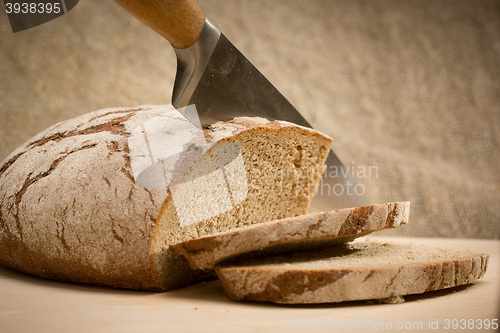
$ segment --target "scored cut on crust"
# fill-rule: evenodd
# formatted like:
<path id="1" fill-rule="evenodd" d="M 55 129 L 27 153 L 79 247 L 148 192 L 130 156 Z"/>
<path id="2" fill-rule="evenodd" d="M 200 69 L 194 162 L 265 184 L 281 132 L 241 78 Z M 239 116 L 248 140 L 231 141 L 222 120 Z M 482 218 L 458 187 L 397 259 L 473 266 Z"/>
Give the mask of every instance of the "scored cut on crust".
<path id="1" fill-rule="evenodd" d="M 246 227 L 178 243 L 170 246 L 170 250 L 186 259 L 191 268 L 205 270 L 213 268 L 216 263 L 236 255 L 271 247 L 275 248 L 289 244 L 293 248 L 294 243 L 299 243 L 300 247 L 306 242 L 312 243 L 333 241 L 342 242 L 347 242 L 371 232 L 379 230 L 398 227 L 408 222 L 410 207 L 410 202 L 396 202 L 364 206 L 362 207 L 341 209 L 327 212 L 313 213 L 274 221 Z"/>
<path id="2" fill-rule="evenodd" d="M 359 300 L 385 299 L 443 289 L 471 283 L 484 276 L 489 258 L 488 254 L 429 247 L 410 243 L 367 241 L 362 242 L 358 240 L 352 243 L 335 246 L 315 251 L 248 260 L 244 262 L 219 264 L 215 269 L 226 294 L 230 299 L 294 304 L 307 303 L 328 303 Z"/>

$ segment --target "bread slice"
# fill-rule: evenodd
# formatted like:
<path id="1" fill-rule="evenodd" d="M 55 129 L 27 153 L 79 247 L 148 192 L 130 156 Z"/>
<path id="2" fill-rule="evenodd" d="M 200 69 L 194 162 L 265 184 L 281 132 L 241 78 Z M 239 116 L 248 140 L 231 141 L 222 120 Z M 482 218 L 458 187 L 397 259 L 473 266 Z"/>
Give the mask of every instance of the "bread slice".
<path id="1" fill-rule="evenodd" d="M 317 251 L 250 260 L 246 262 L 220 264 L 216 266 L 216 272 L 228 297 L 233 300 L 245 300 L 284 303 L 326 303 L 359 300 L 382 299 L 411 294 L 417 294 L 471 283 L 483 276 L 486 271 L 489 255 L 464 251 L 449 250 L 427 247 L 415 244 L 405 244 L 357 240 L 352 243 L 330 247 Z"/>
<path id="2" fill-rule="evenodd" d="M 171 105 L 105 109 L 93 112 L 57 124 L 39 134 L 17 149 L 0 164 L 0 263 L 21 271 L 47 278 L 115 287 L 157 290 L 169 290 L 188 284 L 200 276 L 169 250 L 168 245 L 249 225 L 306 214 L 313 195 L 317 189 L 332 139 L 313 130 L 288 123 L 257 118 L 237 118 L 228 122 L 217 123 L 180 145 L 170 145 L 181 137 L 169 134 L 188 123 Z M 171 176 L 179 180 L 173 185 L 193 183 L 211 177 L 222 181 L 213 186 L 198 187 L 193 191 L 176 191 L 157 184 L 154 171 L 163 170 L 164 160 L 174 157 L 177 162 Z M 161 147 L 158 158 L 140 149 L 145 141 L 152 147 L 155 142 Z M 195 206 L 200 214 L 180 218 L 177 210 L 185 212 Z M 225 193 L 224 209 L 213 212 L 219 205 L 216 199 L 219 193 Z M 227 152 L 236 147 L 238 154 L 227 160 Z M 145 162 L 154 157 L 155 164 L 150 166 Z M 197 146 L 199 140 L 205 142 L 205 147 Z"/>
<path id="3" fill-rule="evenodd" d="M 191 268 L 205 270 L 213 268 L 216 263 L 233 256 L 270 247 L 279 251 L 287 246 L 293 249 L 298 244 L 303 248 L 305 241 L 314 247 L 316 243 L 347 242 L 371 232 L 383 229 L 398 227 L 408 222 L 410 202 L 397 202 L 337 210 L 328 212 L 312 213 L 295 217 L 250 226 L 187 241 L 169 246 L 171 250 L 187 260 Z"/>

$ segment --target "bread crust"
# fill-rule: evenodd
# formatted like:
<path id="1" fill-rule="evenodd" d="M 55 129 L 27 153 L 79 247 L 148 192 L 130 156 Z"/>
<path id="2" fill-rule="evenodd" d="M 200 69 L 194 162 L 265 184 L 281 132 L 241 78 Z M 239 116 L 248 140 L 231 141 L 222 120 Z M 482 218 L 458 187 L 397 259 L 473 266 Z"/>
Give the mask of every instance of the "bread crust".
<path id="1" fill-rule="evenodd" d="M 166 196 L 166 190 L 153 191 L 136 186 L 131 170 L 127 142 L 127 137 L 136 126 L 172 108 L 159 106 L 155 107 L 124 108 L 99 110 L 55 125 L 36 136 L 14 152 L 3 162 L 0 171 L 1 224 L 0 231 L 0 262 L 18 270 L 47 278 L 119 287 L 147 289 L 157 289 L 159 284 L 149 270 L 149 251 L 153 227 L 160 207 Z"/>

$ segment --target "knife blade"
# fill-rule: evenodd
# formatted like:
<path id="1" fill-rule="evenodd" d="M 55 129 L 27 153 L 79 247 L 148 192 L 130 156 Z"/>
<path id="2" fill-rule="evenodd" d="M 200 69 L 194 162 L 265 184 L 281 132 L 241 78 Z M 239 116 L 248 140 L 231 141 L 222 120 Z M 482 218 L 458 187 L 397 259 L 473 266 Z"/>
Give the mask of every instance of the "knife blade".
<path id="1" fill-rule="evenodd" d="M 177 72 L 172 97 L 172 103 L 177 109 L 195 104 L 197 114 L 184 114 L 194 123 L 200 123 L 204 127 L 221 120 L 228 120 L 240 116 L 258 116 L 273 120 L 284 120 L 300 125 L 312 128 L 310 124 L 293 106 L 225 36 L 203 11 L 194 0 L 115 0 L 123 7 L 168 40 L 174 48 L 177 58 Z M 351 173 L 343 164 L 332 149 L 325 162 L 327 167 L 311 205 L 312 210 L 320 211 L 361 206 L 368 204 L 363 186 L 360 190 Z"/>

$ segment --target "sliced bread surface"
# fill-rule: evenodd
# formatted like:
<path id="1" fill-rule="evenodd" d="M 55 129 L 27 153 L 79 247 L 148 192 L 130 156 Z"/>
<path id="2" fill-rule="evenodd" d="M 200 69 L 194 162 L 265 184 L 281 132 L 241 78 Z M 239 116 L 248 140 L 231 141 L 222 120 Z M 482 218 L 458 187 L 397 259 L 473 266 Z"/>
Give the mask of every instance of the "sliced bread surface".
<path id="1" fill-rule="evenodd" d="M 396 202 L 364 206 L 362 207 L 341 209 L 327 212 L 313 213 L 250 226 L 187 241 L 169 246 L 171 250 L 187 260 L 191 268 L 205 270 L 213 268 L 216 263 L 236 255 L 272 247 L 276 247 L 298 243 L 323 241 L 334 240 L 341 242 L 345 242 L 374 231 L 398 227 L 407 223 L 410 209 L 410 202 Z"/>
<path id="2" fill-rule="evenodd" d="M 215 269 L 226 294 L 230 299 L 294 304 L 307 303 L 329 303 L 346 301 L 380 299 L 427 292 L 471 283 L 483 276 L 486 271 L 489 255 L 467 251 L 433 248 L 416 244 L 369 241 L 363 241 L 359 239 L 352 243 L 340 245 L 316 251 L 249 260 L 245 262 L 219 264 Z"/>
<path id="3" fill-rule="evenodd" d="M 155 272 L 166 289 L 183 285 L 193 277 L 193 271 L 184 260 L 170 250 L 169 246 L 184 241 L 240 228 L 247 226 L 306 214 L 325 168 L 325 162 L 332 140 L 328 137 L 314 130 L 289 123 L 252 117 L 239 117 L 227 122 L 214 123 L 205 132 L 206 140 L 214 145 L 210 148 L 210 157 L 214 165 L 218 160 L 224 162 L 229 145 L 236 145 L 240 151 L 245 176 L 246 184 L 232 183 L 231 179 L 240 178 L 233 176 L 239 172 L 229 165 L 224 168 L 230 189 L 230 199 L 234 204 L 232 208 L 196 223 L 184 224 L 180 221 L 180 208 L 191 214 L 195 211 L 202 212 L 206 209 L 218 208 L 220 203 L 216 201 L 208 204 L 211 194 L 199 193 L 200 188 L 196 187 L 187 193 L 189 197 L 183 199 L 181 205 L 171 196 L 167 197 L 157 218 L 153 234 L 151 257 Z M 198 180 L 195 167 L 193 171 L 184 177 L 191 180 Z M 193 192 L 198 203 L 197 208 L 191 210 L 192 196 Z M 247 188 L 244 198 L 239 197 L 237 189 Z M 211 184 L 206 184 L 201 187 L 206 190 L 211 188 Z M 213 194 L 217 195 L 221 192 L 217 190 Z"/>

